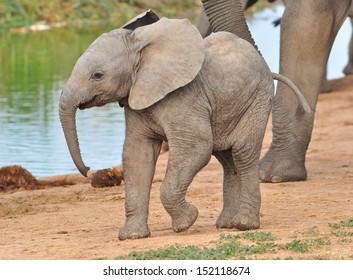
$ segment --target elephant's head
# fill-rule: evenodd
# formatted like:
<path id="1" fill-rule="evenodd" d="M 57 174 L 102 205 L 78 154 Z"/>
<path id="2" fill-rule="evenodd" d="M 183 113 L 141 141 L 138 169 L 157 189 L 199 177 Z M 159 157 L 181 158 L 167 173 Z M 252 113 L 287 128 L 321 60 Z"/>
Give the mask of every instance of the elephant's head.
<path id="1" fill-rule="evenodd" d="M 82 174 L 86 176 L 89 168 L 84 165 L 80 152 L 77 135 L 75 119 L 77 108 L 83 109 L 95 106 L 102 106 L 111 102 L 120 102 L 135 110 L 142 110 L 154 104 L 176 89 L 189 83 L 195 78 L 202 66 L 204 58 L 204 46 L 202 38 L 197 29 L 188 20 L 173 20 L 163 18 L 159 20 L 151 16 L 151 11 L 130 22 L 123 27 L 104 34 L 97 38 L 88 48 L 78 60 L 65 86 L 60 99 L 59 111 L 60 119 L 71 155 L 76 166 Z"/>

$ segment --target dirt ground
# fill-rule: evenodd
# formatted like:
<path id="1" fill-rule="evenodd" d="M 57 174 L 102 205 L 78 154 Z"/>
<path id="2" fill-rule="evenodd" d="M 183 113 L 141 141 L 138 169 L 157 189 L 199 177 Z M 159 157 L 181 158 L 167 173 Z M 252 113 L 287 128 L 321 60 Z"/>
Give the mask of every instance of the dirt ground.
<path id="1" fill-rule="evenodd" d="M 171 222 L 159 199 L 159 187 L 164 175 L 168 154 L 160 155 L 151 193 L 149 224 L 152 235 L 149 239 L 118 241 L 118 228 L 124 224 L 124 186 L 100 189 L 92 188 L 89 183 L 81 183 L 71 186 L 54 187 L 31 191 L 27 190 L 0 193 L 0 259 L 92 259 L 104 257 L 109 258 L 127 254 L 133 250 L 143 250 L 167 247 L 173 244 L 207 246 L 210 241 L 219 239 L 221 233 L 237 233 L 237 230 L 217 230 L 214 225 L 222 206 L 222 170 L 215 158 L 197 175 L 189 189 L 187 199 L 199 208 L 199 218 L 190 229 L 183 233 L 174 233 L 171 229 Z M 331 230 L 329 223 L 336 223 L 353 218 L 353 76 L 349 76 L 344 79 L 333 81 L 334 92 L 320 95 L 316 113 L 315 128 L 307 156 L 308 180 L 303 182 L 271 184 L 261 184 L 262 201 L 261 214 L 261 231 L 271 232 L 283 242 L 293 240 L 293 233 L 313 229 L 319 230 L 321 234 L 329 234 Z M 327 259 L 353 259 L 353 242 L 348 240 L 319 248 L 314 254 Z M 264 140 L 263 153 L 268 149 L 271 140 L 270 125 Z M 286 252 L 273 255 L 267 254 L 263 258 L 286 258 Z M 306 258 L 288 251 L 288 255 L 300 258 Z M 77 178 L 81 175 L 69 175 L 73 178 Z"/>

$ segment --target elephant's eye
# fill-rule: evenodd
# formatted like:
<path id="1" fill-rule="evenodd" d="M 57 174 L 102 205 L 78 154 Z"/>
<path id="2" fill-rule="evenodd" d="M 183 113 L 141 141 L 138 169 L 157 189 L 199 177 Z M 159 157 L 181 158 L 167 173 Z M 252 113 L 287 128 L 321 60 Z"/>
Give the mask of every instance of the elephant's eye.
<path id="1" fill-rule="evenodd" d="M 103 77 L 103 73 L 101 72 L 94 72 L 91 78 L 94 80 L 99 80 Z"/>

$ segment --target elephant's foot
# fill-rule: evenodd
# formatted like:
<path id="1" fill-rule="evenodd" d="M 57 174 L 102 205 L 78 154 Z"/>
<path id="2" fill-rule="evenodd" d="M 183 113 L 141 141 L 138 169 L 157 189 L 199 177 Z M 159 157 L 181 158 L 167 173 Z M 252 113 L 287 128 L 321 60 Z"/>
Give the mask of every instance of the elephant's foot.
<path id="1" fill-rule="evenodd" d="M 227 228 L 229 229 L 234 227 L 233 224 L 233 218 L 236 214 L 235 213 L 237 212 L 223 209 L 216 222 L 216 227 L 219 228 Z"/>
<path id="2" fill-rule="evenodd" d="M 198 216 L 198 211 L 196 207 L 191 204 L 187 203 L 180 209 L 178 209 L 179 213 L 174 216 L 172 216 L 172 227 L 175 232 L 182 232 L 186 230 L 192 226 L 196 220 Z"/>
<path id="3" fill-rule="evenodd" d="M 239 213 L 234 216 L 229 215 L 222 212 L 218 219 L 217 218 L 216 227 L 219 228 L 225 228 L 229 229 L 231 228 L 235 228 L 239 230 L 244 230 L 257 229 L 260 227 L 260 223 L 259 214 L 254 212 L 247 209 L 243 210 L 240 210 Z"/>
<path id="4" fill-rule="evenodd" d="M 120 240 L 133 239 L 145 238 L 150 236 L 150 231 L 147 224 L 145 223 L 143 224 L 130 221 L 126 222 L 124 226 L 120 229 L 119 234 L 119 238 Z"/>
<path id="5" fill-rule="evenodd" d="M 245 231 L 244 230 L 258 229 L 260 226 L 260 224 L 259 213 L 252 213 L 252 211 L 246 210 L 241 210 L 233 219 L 233 226 L 239 230 Z"/>
<path id="6" fill-rule="evenodd" d="M 260 179 L 264 182 L 270 182 L 275 183 L 291 181 L 302 181 L 307 179 L 307 172 L 304 164 L 304 160 L 300 161 L 296 158 L 292 156 L 287 156 L 280 152 L 276 152 L 271 148 L 260 162 L 260 169 L 259 173 Z"/>

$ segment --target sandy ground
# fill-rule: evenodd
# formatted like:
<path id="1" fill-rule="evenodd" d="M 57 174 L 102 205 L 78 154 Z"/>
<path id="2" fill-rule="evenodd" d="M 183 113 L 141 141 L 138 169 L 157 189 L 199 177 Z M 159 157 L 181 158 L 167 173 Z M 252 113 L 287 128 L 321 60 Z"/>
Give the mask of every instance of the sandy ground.
<path id="1" fill-rule="evenodd" d="M 221 233 L 236 233 L 236 230 L 217 230 L 214 225 L 222 206 L 222 169 L 214 157 L 210 162 L 195 178 L 188 192 L 188 200 L 199 208 L 199 218 L 191 228 L 183 233 L 174 233 L 171 229 L 171 222 L 159 199 L 159 187 L 164 175 L 168 154 L 166 153 L 160 156 L 152 188 L 149 224 L 152 235 L 149 239 L 118 241 L 118 229 L 124 222 L 124 186 L 100 189 L 92 188 L 88 182 L 74 185 L 43 189 L 0 193 L 0 259 L 92 259 L 104 257 L 113 258 L 119 255 L 126 255 L 132 250 L 142 250 L 166 247 L 176 243 L 183 245 L 209 245 L 210 240 L 218 240 Z M 304 182 L 269 184 L 261 184 L 262 200 L 260 231 L 271 232 L 282 240 L 293 240 L 293 233 L 313 228 L 324 234 L 330 232 L 329 223 L 335 223 L 353 218 L 353 76 L 333 82 L 335 92 L 320 95 L 316 114 L 315 127 L 311 143 L 307 155 L 308 180 Z M 353 259 L 353 242 L 337 243 L 322 248 L 315 254 L 328 259 Z M 263 153 L 268 149 L 271 140 L 270 125 L 264 140 Z M 283 253 L 278 255 L 265 255 L 266 258 L 284 258 Z"/>

